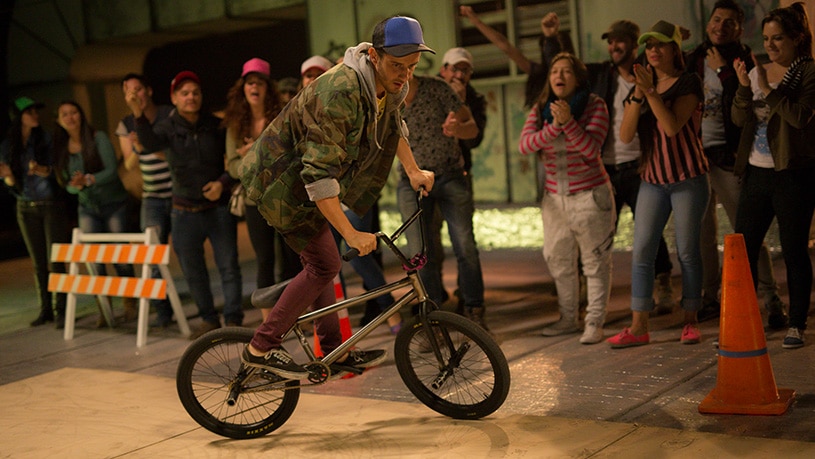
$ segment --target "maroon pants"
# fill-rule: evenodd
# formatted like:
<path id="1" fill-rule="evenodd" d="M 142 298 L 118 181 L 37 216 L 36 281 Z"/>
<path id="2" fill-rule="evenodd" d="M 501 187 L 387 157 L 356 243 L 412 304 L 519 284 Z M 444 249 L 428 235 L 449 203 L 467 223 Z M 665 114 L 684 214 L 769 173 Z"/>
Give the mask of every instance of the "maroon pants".
<path id="1" fill-rule="evenodd" d="M 265 352 L 273 348 L 280 348 L 284 335 L 295 323 L 298 317 L 313 305 L 315 310 L 336 303 L 333 281 L 342 267 L 338 249 L 327 223 L 322 230 L 307 245 L 300 254 L 303 270 L 293 278 L 264 322 L 256 331 L 251 343 L 254 348 Z M 316 321 L 316 331 L 322 350 L 327 354 L 342 343 L 338 314 L 331 314 Z"/>

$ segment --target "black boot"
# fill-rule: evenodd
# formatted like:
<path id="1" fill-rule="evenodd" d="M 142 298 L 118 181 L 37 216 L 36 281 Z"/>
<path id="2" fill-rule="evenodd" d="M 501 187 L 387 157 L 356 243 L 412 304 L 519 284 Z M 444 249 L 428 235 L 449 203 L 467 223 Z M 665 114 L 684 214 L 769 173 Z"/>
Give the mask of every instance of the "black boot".
<path id="1" fill-rule="evenodd" d="M 50 322 L 54 322 L 54 317 L 52 312 L 43 310 L 38 317 L 38 318 L 31 322 L 30 325 L 31 327 L 35 327 L 43 325 Z"/>

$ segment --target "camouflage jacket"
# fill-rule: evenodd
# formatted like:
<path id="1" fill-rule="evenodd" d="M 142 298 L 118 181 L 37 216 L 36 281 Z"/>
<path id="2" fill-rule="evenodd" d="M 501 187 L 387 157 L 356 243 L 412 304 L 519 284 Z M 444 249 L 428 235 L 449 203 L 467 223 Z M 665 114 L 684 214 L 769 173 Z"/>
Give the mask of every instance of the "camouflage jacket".
<path id="1" fill-rule="evenodd" d="M 283 235 L 289 245 L 299 253 L 327 222 L 316 206 L 315 201 L 336 196 L 347 206 L 361 216 L 377 201 L 391 169 L 399 139 L 407 136 L 407 128 L 401 116 L 407 85 L 397 94 L 388 94 L 384 114 L 378 117 L 374 71 L 367 57 L 368 43 L 363 43 L 346 51 L 343 64 L 335 66 L 295 96 L 264 131 L 241 162 L 240 177 L 249 198 L 258 203 L 258 209 L 267 221 Z"/>

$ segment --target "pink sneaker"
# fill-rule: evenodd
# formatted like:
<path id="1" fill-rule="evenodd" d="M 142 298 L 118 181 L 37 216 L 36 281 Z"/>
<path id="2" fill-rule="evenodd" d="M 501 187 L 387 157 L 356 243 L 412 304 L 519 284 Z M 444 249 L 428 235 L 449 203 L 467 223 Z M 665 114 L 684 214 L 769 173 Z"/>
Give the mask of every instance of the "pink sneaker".
<path id="1" fill-rule="evenodd" d="M 701 340 L 701 335 L 699 330 L 697 324 L 691 323 L 687 323 L 683 328 L 680 340 L 681 344 L 698 344 Z"/>
<path id="2" fill-rule="evenodd" d="M 626 327 L 618 334 L 608 339 L 607 342 L 610 343 L 612 349 L 625 348 L 629 347 L 645 345 L 650 342 L 649 334 L 647 332 L 643 335 L 636 336 L 630 333 L 630 329 Z"/>

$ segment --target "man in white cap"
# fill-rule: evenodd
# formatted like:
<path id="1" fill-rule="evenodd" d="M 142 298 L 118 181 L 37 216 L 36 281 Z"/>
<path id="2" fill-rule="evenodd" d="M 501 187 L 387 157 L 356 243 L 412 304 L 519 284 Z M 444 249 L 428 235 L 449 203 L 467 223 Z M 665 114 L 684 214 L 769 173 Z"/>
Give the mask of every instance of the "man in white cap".
<path id="1" fill-rule="evenodd" d="M 479 94 L 469 83 L 474 71 L 473 58 L 470 52 L 461 47 L 450 48 L 444 55 L 439 76 L 445 80 L 469 109 L 478 129 L 477 135 L 470 139 L 459 139 L 459 144 L 464 162 L 464 172 L 471 194 L 472 192 L 472 178 L 471 174 L 472 162 L 472 150 L 478 147 L 483 140 L 486 123 L 486 101 L 483 95 Z M 465 314 L 463 298 L 461 294 L 460 284 L 457 291 L 458 301 L 456 313 Z M 433 234 L 441 234 L 442 220 L 438 214 L 434 218 L 434 229 Z M 441 245 L 432 248 L 441 258 L 445 257 Z M 440 243 L 441 238 L 439 237 L 434 240 Z"/>
<path id="2" fill-rule="evenodd" d="M 304 61 L 301 65 L 301 89 L 307 86 L 318 77 L 324 73 L 333 66 L 333 63 L 325 57 L 319 55 L 315 55 Z"/>
<path id="3" fill-rule="evenodd" d="M 436 177 L 434 188 L 422 202 L 425 216 L 434 216 L 439 211 L 446 224 L 456 258 L 465 315 L 484 327 L 484 286 L 479 254 L 473 231 L 472 220 L 474 209 L 472 191 L 464 170 L 464 161 L 459 143 L 460 139 L 474 139 L 479 131 L 468 107 L 446 82 L 438 78 L 414 75 L 411 80 L 404 117 L 411 132 L 411 145 L 417 162 L 421 168 L 433 171 Z M 438 304 L 443 303 L 444 289 L 441 274 L 442 262 L 438 230 L 434 231 L 434 218 L 423 219 L 427 247 L 435 248 L 429 252 L 426 266 L 419 273 L 431 299 Z M 397 187 L 398 204 L 403 218 L 407 218 L 415 211 L 417 204 L 407 175 L 403 173 Z M 418 227 L 411 227 L 406 231 L 410 253 L 416 253 L 422 245 Z"/>

